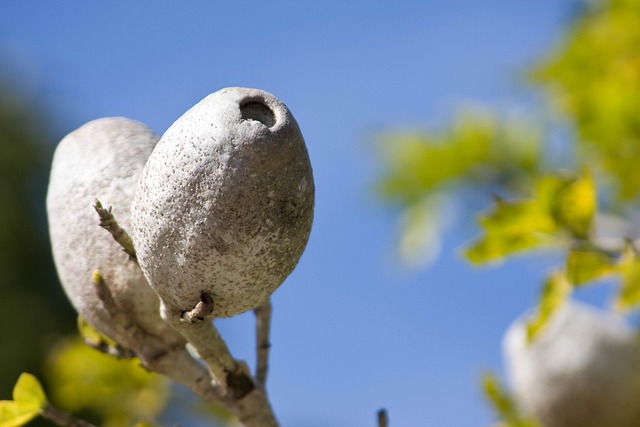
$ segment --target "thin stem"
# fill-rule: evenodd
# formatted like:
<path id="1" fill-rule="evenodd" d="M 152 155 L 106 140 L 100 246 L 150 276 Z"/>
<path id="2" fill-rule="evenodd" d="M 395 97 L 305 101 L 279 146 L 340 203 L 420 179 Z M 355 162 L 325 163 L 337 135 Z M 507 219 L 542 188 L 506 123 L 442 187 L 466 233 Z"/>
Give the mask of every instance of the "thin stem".
<path id="1" fill-rule="evenodd" d="M 266 381 L 268 372 L 269 355 L 271 346 L 270 339 L 270 334 L 272 306 L 269 298 L 261 305 L 253 310 L 256 318 L 256 354 L 257 358 L 255 378 L 258 386 L 264 390 L 266 385 Z"/>
<path id="2" fill-rule="evenodd" d="M 43 410 L 41 414 L 42 417 L 62 427 L 97 427 L 89 422 L 62 411 L 56 408 L 49 403 Z"/>
<path id="3" fill-rule="evenodd" d="M 231 386 L 235 385 L 237 390 L 230 390 L 240 398 L 247 394 L 253 386 L 253 384 L 246 371 L 242 366 L 233 359 L 226 344 L 213 324 L 210 320 L 204 320 L 193 323 L 180 319 L 172 324 L 186 339 L 196 351 L 201 360 L 209 370 L 212 377 L 219 387 L 226 390 Z M 233 382 L 230 386 L 228 375 L 232 373 L 244 374 L 249 380 L 247 385 L 249 389 L 243 390 L 239 389 L 240 385 L 236 383 L 240 380 Z"/>
<path id="4" fill-rule="evenodd" d="M 105 209 L 99 200 L 96 199 L 94 207 L 100 218 L 100 226 L 110 232 L 112 236 L 122 247 L 125 252 L 129 255 L 130 259 L 137 263 L 137 258 L 133 242 L 131 238 L 128 234 L 117 222 L 112 212 L 112 208 Z"/>
<path id="5" fill-rule="evenodd" d="M 378 427 L 388 427 L 389 425 L 388 413 L 387 413 L 386 409 L 382 408 L 377 413 L 377 417 Z"/>

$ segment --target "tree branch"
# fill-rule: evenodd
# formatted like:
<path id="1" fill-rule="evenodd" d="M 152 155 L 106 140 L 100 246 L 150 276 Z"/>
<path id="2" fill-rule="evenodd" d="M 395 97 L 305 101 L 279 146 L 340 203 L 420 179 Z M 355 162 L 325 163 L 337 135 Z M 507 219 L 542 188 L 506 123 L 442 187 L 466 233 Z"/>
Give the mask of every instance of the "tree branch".
<path id="1" fill-rule="evenodd" d="M 128 254 L 131 260 L 137 263 L 137 258 L 133 242 L 131 238 L 128 234 L 117 222 L 114 215 L 112 213 L 112 208 L 104 209 L 100 201 L 96 199 L 94 207 L 100 218 L 100 226 L 110 232 L 112 236 L 116 241 L 123 248 L 124 252 Z"/>
<path id="2" fill-rule="evenodd" d="M 96 288 L 97 295 L 112 318 L 133 337 L 140 345 L 127 351 L 133 352 L 140 360 L 143 366 L 150 371 L 166 376 L 182 384 L 206 401 L 224 406 L 228 406 L 224 399 L 223 391 L 219 388 L 213 386 L 209 372 L 190 356 L 185 347 L 181 346 L 159 352 L 157 349 L 166 349 L 161 336 L 160 338 L 150 334 L 134 322 L 129 315 L 118 307 L 109 288 L 98 270 L 92 273 L 93 282 Z"/>
<path id="3" fill-rule="evenodd" d="M 257 360 L 255 377 L 257 385 L 264 390 L 266 385 L 266 380 L 268 372 L 269 354 L 271 345 L 270 342 L 270 334 L 272 306 L 269 298 L 261 305 L 253 310 L 256 318 L 256 354 Z"/>
<path id="4" fill-rule="evenodd" d="M 72 415 L 62 411 L 56 408 L 50 404 L 48 404 L 43 410 L 41 414 L 42 417 L 62 427 L 97 427 L 85 420 L 76 417 Z"/>
<path id="5" fill-rule="evenodd" d="M 202 319 L 196 314 L 213 311 L 213 299 L 208 296 L 203 298 L 192 311 L 180 313 L 171 313 L 163 306 L 163 318 L 170 322 L 185 338 L 193 347 L 202 361 L 208 369 L 213 382 L 213 387 L 223 393 L 226 405 L 238 418 L 245 427 L 279 427 L 267 398 L 262 389 L 256 386 L 255 381 L 252 377 L 246 364 L 235 360 L 232 356 L 225 342 L 213 324 L 211 320 L 207 318 Z"/>

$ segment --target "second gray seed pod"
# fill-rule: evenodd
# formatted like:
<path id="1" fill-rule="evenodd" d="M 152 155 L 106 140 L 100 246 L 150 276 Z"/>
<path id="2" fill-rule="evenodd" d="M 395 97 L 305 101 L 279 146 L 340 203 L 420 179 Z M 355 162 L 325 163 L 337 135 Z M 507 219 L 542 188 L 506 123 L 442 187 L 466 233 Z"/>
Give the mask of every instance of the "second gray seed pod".
<path id="1" fill-rule="evenodd" d="M 56 148 L 47 195 L 47 209 L 52 247 L 55 263 L 62 285 L 75 308 L 88 322 L 101 332 L 126 347 L 158 354 L 173 346 L 184 346 L 184 339 L 159 317 L 159 298 L 148 285 L 138 266 L 132 262 L 108 232 L 99 226 L 99 217 L 92 206 L 98 197 L 106 207 L 111 206 L 121 226 L 128 230 L 130 218 L 130 208 L 137 181 L 146 161 L 159 138 L 141 123 L 129 119 L 114 117 L 91 121 L 67 135 Z M 96 286 L 91 282 L 94 269 L 100 271 L 119 310 L 125 312 L 136 326 L 150 337 L 146 340 L 132 336 L 128 325 L 119 324 L 98 296 Z"/>
<path id="2" fill-rule="evenodd" d="M 504 345 L 507 373 L 514 389 L 516 401 L 524 413 L 535 416 L 545 427 L 632 427 L 640 425 L 640 409 L 637 400 L 640 395 L 640 342 L 635 331 L 619 316 L 593 308 L 577 302 L 568 302 L 552 316 L 539 338 L 531 343 L 527 342 L 526 324 L 528 317 L 519 318 L 508 330 L 504 339 Z"/>
<path id="3" fill-rule="evenodd" d="M 213 311 L 209 317 L 229 317 L 257 307 L 279 286 L 295 267 L 306 245 L 312 224 L 314 201 L 314 184 L 308 153 L 297 123 L 285 105 L 272 95 L 258 89 L 226 88 L 208 96 L 178 119 L 164 134 L 147 162 L 137 189 L 132 209 L 132 231 L 140 265 L 151 285 L 157 292 L 170 315 L 178 315 L 195 307 L 205 294 L 213 298 Z"/>

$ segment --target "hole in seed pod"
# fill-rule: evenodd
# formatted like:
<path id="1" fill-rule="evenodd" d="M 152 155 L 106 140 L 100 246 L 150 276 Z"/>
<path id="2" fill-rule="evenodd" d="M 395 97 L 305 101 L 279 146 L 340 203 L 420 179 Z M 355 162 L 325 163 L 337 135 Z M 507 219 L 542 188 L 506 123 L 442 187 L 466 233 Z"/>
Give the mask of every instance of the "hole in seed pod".
<path id="1" fill-rule="evenodd" d="M 240 107 L 242 119 L 249 120 L 253 120 L 258 121 L 270 128 L 276 124 L 275 115 L 271 108 L 261 102 L 257 101 L 250 101 L 241 105 Z"/>

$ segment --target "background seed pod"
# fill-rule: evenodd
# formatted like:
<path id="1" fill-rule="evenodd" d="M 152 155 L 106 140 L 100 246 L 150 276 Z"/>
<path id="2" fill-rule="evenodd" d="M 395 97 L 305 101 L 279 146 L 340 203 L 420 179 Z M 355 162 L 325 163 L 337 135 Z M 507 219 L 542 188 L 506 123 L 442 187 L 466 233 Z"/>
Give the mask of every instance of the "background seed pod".
<path id="1" fill-rule="evenodd" d="M 159 317 L 159 298 L 148 285 L 139 267 L 132 261 L 108 232 L 99 226 L 99 218 L 93 206 L 97 197 L 105 208 L 111 206 L 118 222 L 126 231 L 130 224 L 130 209 L 136 184 L 145 162 L 159 138 L 141 123 L 124 118 L 104 118 L 87 123 L 67 136 L 59 143 L 54 155 L 47 197 L 47 208 L 50 234 L 55 264 L 64 289 L 75 308 L 91 325 L 123 346 L 134 349 L 145 344 L 134 340 L 124 326 L 116 323 L 97 296 L 96 288 L 92 281 L 92 271 L 100 271 L 119 308 L 147 333 L 162 338 L 168 346 L 183 342 L 183 338 Z"/>
<path id="2" fill-rule="evenodd" d="M 523 411 L 533 415 L 547 427 L 631 427 L 640 425 L 640 345 L 636 331 L 626 325 L 621 317 L 576 302 L 568 303 L 553 316 L 542 335 L 529 346 L 526 342 L 526 316 L 518 320 L 510 327 L 505 336 L 504 347 L 508 375 L 518 403 Z"/>
<path id="3" fill-rule="evenodd" d="M 256 307 L 268 297 L 293 270 L 307 243 L 312 223 L 314 200 L 314 184 L 308 153 L 297 123 L 285 105 L 272 95 L 258 89 L 226 88 L 208 96 L 178 119 L 164 134 L 148 161 L 137 189 L 132 211 L 133 235 L 141 268 L 168 309 L 176 313 L 192 309 L 200 300 L 203 292 L 208 292 L 214 299 L 213 317 L 228 317 Z"/>

